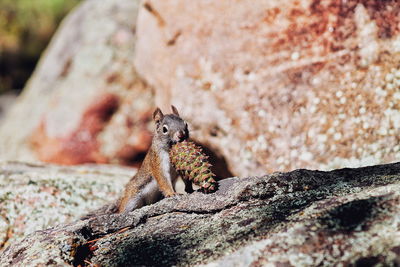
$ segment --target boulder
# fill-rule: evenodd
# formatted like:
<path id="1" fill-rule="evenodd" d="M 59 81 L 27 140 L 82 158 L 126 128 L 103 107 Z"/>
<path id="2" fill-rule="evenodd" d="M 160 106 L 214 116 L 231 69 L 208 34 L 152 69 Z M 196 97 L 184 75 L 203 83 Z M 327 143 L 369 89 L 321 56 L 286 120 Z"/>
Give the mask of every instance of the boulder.
<path id="1" fill-rule="evenodd" d="M 65 164 L 77 164 L 89 162 L 127 164 L 141 160 L 150 143 L 150 115 L 155 103 L 168 111 L 170 103 L 177 106 L 182 116 L 190 122 L 192 139 L 206 147 L 215 158 L 222 177 L 258 175 L 278 170 L 286 171 L 298 168 L 315 168 L 325 170 L 343 167 L 353 167 L 392 162 L 400 159 L 399 121 L 400 51 L 399 19 L 400 2 L 375 0 L 327 1 L 308 0 L 279 2 L 275 1 L 247 0 L 236 2 L 226 1 L 190 1 L 176 0 L 150 1 L 108 0 L 104 1 L 86 0 L 66 18 L 44 55 L 29 83 L 0 128 L 0 159 L 42 161 Z"/>
<path id="2" fill-rule="evenodd" d="M 0 254 L 0 266 L 66 266 L 70 265 L 79 266 L 89 265 L 100 266 L 252 266 L 335 266 L 339 265 L 368 266 L 379 264 L 389 266 L 400 264 L 400 239 L 399 235 L 400 221 L 400 163 L 352 169 L 341 169 L 329 172 L 302 170 L 285 173 L 276 173 L 259 177 L 231 178 L 220 181 L 219 190 L 212 194 L 195 193 L 169 198 L 126 214 L 99 214 L 92 217 L 49 229 L 35 232 L 24 239 L 11 245 Z M 69 167 L 70 172 L 77 167 Z"/>
<path id="3" fill-rule="evenodd" d="M 89 165 L 70 168 L 52 165 L 30 164 L 19 162 L 0 162 L 0 252 L 13 243 L 19 243 L 25 236 L 38 230 L 42 230 L 62 224 L 70 223 L 92 210 L 102 206 L 111 201 L 117 199 L 124 185 L 135 172 L 133 168 L 127 168 L 97 165 L 98 166 Z"/>
<path id="4" fill-rule="evenodd" d="M 10 91 L 12 92 L 3 93 L 5 94 L 0 95 L 0 124 L 10 108 L 11 108 L 16 99 L 17 95 L 15 91 Z"/>
<path id="5" fill-rule="evenodd" d="M 400 2 L 375 0 L 325 1 L 306 0 L 287 1 L 246 0 L 233 2 L 228 0 L 209 1 L 160 0 L 146 2 L 139 11 L 138 20 L 135 65 L 140 75 L 156 89 L 156 104 L 164 108 L 173 103 L 189 121 L 195 139 L 226 159 L 229 168 L 234 175 L 246 176 L 279 170 L 292 170 L 298 168 L 332 169 L 347 166 L 363 166 L 400 160 L 399 131 L 400 108 L 398 104 L 400 83 L 400 16 Z"/>
<path id="6" fill-rule="evenodd" d="M 99 2 L 95 0 L 86 0 L 65 19 L 43 56 L 28 84 L 0 128 L 0 160 L 15 160 L 42 161 L 62 164 L 99 163 L 112 163 L 128 164 L 141 159 L 144 152 L 148 149 L 151 139 L 149 122 L 151 113 L 154 108 L 153 91 L 139 78 L 133 65 L 133 58 L 135 43 L 136 19 L 139 1 L 119 0 L 107 0 Z"/>

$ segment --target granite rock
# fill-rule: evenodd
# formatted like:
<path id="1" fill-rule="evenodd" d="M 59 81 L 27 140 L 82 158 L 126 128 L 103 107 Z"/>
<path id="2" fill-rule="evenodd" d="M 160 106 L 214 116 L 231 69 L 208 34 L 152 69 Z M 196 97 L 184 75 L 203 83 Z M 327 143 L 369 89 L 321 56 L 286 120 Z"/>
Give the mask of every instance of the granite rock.
<path id="1" fill-rule="evenodd" d="M 400 219 L 400 163 L 352 169 L 341 169 L 329 172 L 302 170 L 285 173 L 276 173 L 259 177 L 231 178 L 220 181 L 219 190 L 212 194 L 193 193 L 165 199 L 127 214 L 102 214 L 61 226 L 35 232 L 21 241 L 10 246 L 0 254 L 0 266 L 52 265 L 149 266 L 296 266 L 373 265 L 379 263 L 386 266 L 398 264 L 400 259 L 400 239 L 399 235 Z"/>
<path id="2" fill-rule="evenodd" d="M 139 12 L 135 64 L 140 75 L 156 89 L 156 103 L 163 107 L 175 104 L 192 124 L 194 138 L 225 158 L 232 173 L 239 176 L 260 175 L 266 172 L 303 168 L 330 169 L 371 165 L 396 161 L 400 159 L 399 135 L 400 55 L 400 1 L 360 0 L 339 1 L 335 0 L 322 1 L 318 0 L 281 1 L 248 0 L 232 2 L 228 0 L 215 1 L 154 0 L 142 6 Z"/>
<path id="3" fill-rule="evenodd" d="M 167 111 L 171 103 L 177 106 L 182 116 L 190 122 L 192 139 L 204 146 L 220 160 L 216 165 L 229 177 L 229 172 L 238 176 L 260 175 L 277 170 L 286 171 L 298 168 L 314 168 L 324 170 L 392 162 L 400 159 L 399 130 L 400 47 L 399 22 L 400 2 L 372 0 L 327 1 L 307 0 L 278 2 L 257 0 L 231 1 L 208 1 L 157 0 L 147 1 L 109 0 L 104 1 L 86 0 L 65 20 L 43 57 L 33 76 L 0 128 L 0 159 L 43 161 L 67 164 L 77 164 L 87 162 L 129 164 L 141 160 L 151 140 L 149 121 L 155 103 Z"/>
<path id="4" fill-rule="evenodd" d="M 0 159 L 11 160 L 42 161 L 61 164 L 108 163 L 130 164 L 141 159 L 151 143 L 150 114 L 154 108 L 153 91 L 139 78 L 133 65 L 133 58 L 135 43 L 136 19 L 139 1 L 119 0 L 107 0 L 103 1 L 87 0 L 81 3 L 63 22 L 41 59 L 33 75 L 15 104 L 0 127 Z"/>
<path id="5" fill-rule="evenodd" d="M 3 119 L 6 115 L 8 111 L 12 106 L 16 99 L 17 95 L 14 91 L 13 91 L 0 95 L 0 125 L 3 120 Z"/>
<path id="6" fill-rule="evenodd" d="M 70 223 L 90 211 L 102 206 L 111 201 L 117 199 L 124 185 L 135 172 L 136 169 L 97 165 L 87 165 L 71 168 L 52 165 L 30 164 L 19 162 L 0 162 L 0 252 L 11 244 L 20 242 L 25 236 L 38 230 L 42 230 L 62 224 Z"/>

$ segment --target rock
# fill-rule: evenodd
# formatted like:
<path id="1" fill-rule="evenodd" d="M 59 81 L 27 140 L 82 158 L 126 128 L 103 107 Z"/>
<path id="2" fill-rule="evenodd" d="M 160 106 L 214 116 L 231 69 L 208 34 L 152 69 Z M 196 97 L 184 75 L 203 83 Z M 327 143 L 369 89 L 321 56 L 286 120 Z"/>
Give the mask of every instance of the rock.
<path id="1" fill-rule="evenodd" d="M 64 164 L 77 164 L 90 162 L 99 163 L 114 163 L 129 164 L 140 159 L 149 146 L 151 139 L 149 122 L 151 113 L 154 108 L 153 91 L 139 78 L 133 65 L 133 56 L 135 44 L 136 19 L 139 1 L 119 0 L 108 0 L 104 1 L 86 0 L 66 18 L 44 54 L 32 77 L 0 129 L 0 159 L 13 160 L 41 161 Z"/>
<path id="2" fill-rule="evenodd" d="M 231 173 L 238 176 L 260 175 L 277 170 L 285 171 L 300 168 L 330 169 L 346 166 L 360 166 L 397 161 L 400 157 L 399 121 L 400 51 L 399 19 L 400 1 L 320 1 L 308 0 L 279 2 L 275 1 L 245 0 L 233 4 L 226 0 L 216 2 L 171 0 L 151 1 L 108 0 L 104 1 L 86 0 L 66 19 L 47 50 L 28 85 L 0 128 L 0 159 L 55 162 L 65 164 L 77 164 L 87 162 L 129 164 L 142 158 L 150 143 L 149 120 L 156 96 L 156 104 L 167 110 L 170 104 L 176 105 L 192 127 L 192 136 L 219 159 L 226 178 Z"/>
<path id="3" fill-rule="evenodd" d="M 15 101 L 17 96 L 16 92 L 12 91 L 9 92 L 1 95 L 0 96 L 0 124 L 8 111 L 11 107 Z"/>
<path id="4" fill-rule="evenodd" d="M 231 178 L 220 181 L 219 191 L 212 194 L 195 193 L 166 199 L 126 214 L 99 215 L 91 218 L 33 233 L 23 240 L 8 247 L 0 256 L 0 266 L 70 265 L 96 264 L 102 266 L 190 266 L 202 264 L 206 266 L 264 266 L 270 265 L 300 266 L 373 265 L 379 263 L 383 265 L 397 265 L 400 259 L 400 240 L 398 232 L 400 227 L 400 164 L 390 164 L 354 169 L 342 169 L 329 172 L 302 170 L 285 173 L 276 173 L 259 177 Z"/>
<path id="5" fill-rule="evenodd" d="M 209 1 L 166 0 L 146 2 L 139 12 L 135 64 L 140 75 L 156 89 L 156 104 L 164 108 L 173 103 L 192 126 L 193 138 L 225 158 L 232 173 L 239 176 L 260 175 L 266 172 L 304 168 L 330 169 L 348 166 L 363 166 L 400 160 L 399 131 L 400 108 L 398 104 L 400 84 L 400 54 L 399 1 L 321 1 L 307 0 L 282 2 L 278 1 L 249 0 L 233 2 L 226 0 L 213 2 Z"/>
<path id="6" fill-rule="evenodd" d="M 48 165 L 30 164 L 15 162 L 0 162 L 0 251 L 7 247 L 12 243 L 18 243 L 28 234 L 38 230 L 42 230 L 62 224 L 69 223 L 92 210 L 118 198 L 123 186 L 135 172 L 130 168 L 116 168 L 111 166 L 91 165 L 71 168 Z"/>

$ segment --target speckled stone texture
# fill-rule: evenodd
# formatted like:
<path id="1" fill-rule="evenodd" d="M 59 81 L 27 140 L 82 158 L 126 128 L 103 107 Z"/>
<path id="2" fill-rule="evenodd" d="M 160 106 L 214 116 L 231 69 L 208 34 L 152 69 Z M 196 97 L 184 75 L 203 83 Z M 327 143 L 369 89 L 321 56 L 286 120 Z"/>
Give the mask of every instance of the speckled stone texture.
<path id="1" fill-rule="evenodd" d="M 65 21 L 49 47 L 31 80 L 0 128 L 0 159 L 39 160 L 68 164 L 87 162 L 107 162 L 127 164 L 141 159 L 150 143 L 149 120 L 155 102 L 165 110 L 173 103 L 191 126 L 191 136 L 226 161 L 232 174 L 240 176 L 259 175 L 277 170 L 286 171 L 298 168 L 332 169 L 347 166 L 357 167 L 400 160 L 399 130 L 400 124 L 400 68 L 399 1 L 361 0 L 297 0 L 283 1 L 247 0 L 232 2 L 228 0 L 213 1 L 157 0 L 148 1 L 112 0 L 101 1 L 85 0 Z"/>
<path id="2" fill-rule="evenodd" d="M 173 102 L 192 124 L 194 138 L 225 157 L 232 172 L 239 176 L 255 175 L 278 170 L 292 170 L 298 168 L 332 169 L 347 166 L 363 166 L 399 160 L 400 94 L 400 1 L 360 0 L 337 1 L 303 0 L 278 1 L 252 0 L 235 1 L 225 0 L 215 1 L 151 0 L 139 10 L 135 64 L 140 75 L 156 88 L 156 103 L 166 108 Z"/>
<path id="3" fill-rule="evenodd" d="M 87 165 L 71 168 L 48 165 L 30 164 L 18 162 L 0 162 L 0 252 L 11 244 L 20 242 L 22 238 L 35 231 L 42 230 L 62 224 L 69 223 L 90 211 L 118 198 L 128 180 L 135 173 L 136 169 L 97 165 Z"/>
<path id="4" fill-rule="evenodd" d="M 354 169 L 342 169 L 330 172 L 299 170 L 287 173 L 277 173 L 260 177 L 231 178 L 220 181 L 219 190 L 213 194 L 196 193 L 169 198 L 126 214 L 100 215 L 66 225 L 34 233 L 7 248 L 0 256 L 0 266 L 68 265 L 129 266 L 191 266 L 195 265 L 212 266 L 336 266 L 340 265 L 369 266 L 379 263 L 388 266 L 400 264 L 400 164 L 391 164 Z"/>
<path id="5" fill-rule="evenodd" d="M 50 44 L 26 87 L 0 128 L 0 160 L 14 160 L 43 161 L 64 164 L 77 164 L 90 162 L 130 164 L 134 161 L 140 161 L 143 153 L 147 151 L 151 141 L 151 127 L 149 123 L 154 106 L 153 91 L 139 78 L 133 65 L 133 57 L 135 45 L 136 18 L 139 4 L 139 0 L 108 0 L 102 1 L 86 0 L 65 19 Z"/>

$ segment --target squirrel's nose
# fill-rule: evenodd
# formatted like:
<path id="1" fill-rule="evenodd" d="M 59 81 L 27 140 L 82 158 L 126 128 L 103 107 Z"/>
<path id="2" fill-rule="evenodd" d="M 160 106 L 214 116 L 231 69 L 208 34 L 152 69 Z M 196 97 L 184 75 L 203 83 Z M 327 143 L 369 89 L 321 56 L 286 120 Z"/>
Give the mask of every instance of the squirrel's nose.
<path id="1" fill-rule="evenodd" d="M 175 140 L 179 142 L 180 142 L 186 139 L 185 133 L 183 131 L 179 131 L 175 133 Z"/>

